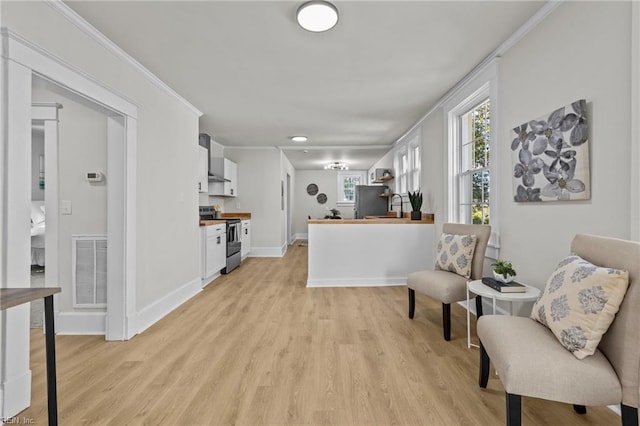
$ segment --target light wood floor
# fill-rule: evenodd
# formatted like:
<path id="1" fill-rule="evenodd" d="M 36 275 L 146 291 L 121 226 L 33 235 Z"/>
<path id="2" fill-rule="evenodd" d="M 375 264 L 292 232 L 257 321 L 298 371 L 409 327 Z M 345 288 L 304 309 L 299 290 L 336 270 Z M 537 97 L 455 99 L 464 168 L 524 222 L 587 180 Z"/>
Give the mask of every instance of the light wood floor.
<path id="1" fill-rule="evenodd" d="M 486 391 L 477 386 L 478 350 L 466 348 L 465 311 L 457 305 L 452 307 L 452 340 L 446 343 L 441 336 L 441 305 L 417 294 L 415 320 L 407 319 L 407 293 L 404 287 L 305 289 L 307 248 L 293 244 L 283 259 L 251 258 L 231 274 L 217 279 L 198 295 L 146 331 L 127 342 L 106 342 L 99 336 L 57 336 L 58 398 L 61 425 L 211 425 L 215 424 L 372 425 L 411 424 L 436 425 L 504 425 L 504 394 L 499 379 L 493 376 Z M 616 425 L 620 418 L 605 407 L 589 407 L 587 416 L 577 416 L 569 405 L 523 397 L 523 425 Z M 44 337 L 38 329 L 31 334 L 31 363 L 33 375 L 33 405 L 18 416 L 35 419 L 36 424 L 46 424 L 46 401 L 44 367 Z"/>

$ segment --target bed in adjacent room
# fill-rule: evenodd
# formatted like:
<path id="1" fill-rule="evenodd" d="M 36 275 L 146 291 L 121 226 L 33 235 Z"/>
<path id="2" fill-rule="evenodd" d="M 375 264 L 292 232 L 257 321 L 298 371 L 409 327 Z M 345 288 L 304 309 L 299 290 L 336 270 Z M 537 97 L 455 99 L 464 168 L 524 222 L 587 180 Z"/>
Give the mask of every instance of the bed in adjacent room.
<path id="1" fill-rule="evenodd" d="M 45 244 L 45 212 L 44 201 L 32 201 L 31 210 L 31 265 L 45 266 L 45 254 L 44 250 Z"/>

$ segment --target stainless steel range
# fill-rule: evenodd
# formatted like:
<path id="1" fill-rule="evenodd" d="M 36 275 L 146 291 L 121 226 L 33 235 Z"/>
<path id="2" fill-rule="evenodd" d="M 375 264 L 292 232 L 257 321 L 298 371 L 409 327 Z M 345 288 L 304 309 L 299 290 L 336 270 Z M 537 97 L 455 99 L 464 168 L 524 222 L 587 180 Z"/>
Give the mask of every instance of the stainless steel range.
<path id="1" fill-rule="evenodd" d="M 226 266 L 221 271 L 222 274 L 227 274 L 240 265 L 241 259 L 241 219 L 237 218 L 224 218 L 226 225 L 226 237 L 227 241 L 226 246 Z M 212 206 L 200 206 L 199 211 L 201 220 L 215 220 L 215 212 Z"/>

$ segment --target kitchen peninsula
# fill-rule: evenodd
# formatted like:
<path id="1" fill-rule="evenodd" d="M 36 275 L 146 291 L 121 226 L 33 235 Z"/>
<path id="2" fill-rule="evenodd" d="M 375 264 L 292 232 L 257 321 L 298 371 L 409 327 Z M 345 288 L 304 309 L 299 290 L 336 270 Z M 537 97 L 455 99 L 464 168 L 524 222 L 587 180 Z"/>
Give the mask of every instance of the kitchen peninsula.
<path id="1" fill-rule="evenodd" d="M 433 215 L 423 215 L 422 220 L 412 220 L 408 218 L 370 217 L 363 219 L 334 220 L 330 219 L 312 219 L 308 221 L 308 272 L 307 287 L 347 287 L 404 285 L 409 272 L 432 268 L 434 261 L 434 232 Z"/>

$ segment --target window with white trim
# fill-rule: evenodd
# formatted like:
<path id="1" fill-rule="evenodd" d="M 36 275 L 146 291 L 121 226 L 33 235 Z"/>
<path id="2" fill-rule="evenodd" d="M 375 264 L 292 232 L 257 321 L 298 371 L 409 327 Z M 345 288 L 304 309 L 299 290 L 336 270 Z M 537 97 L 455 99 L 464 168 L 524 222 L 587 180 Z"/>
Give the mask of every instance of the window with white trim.
<path id="1" fill-rule="evenodd" d="M 421 128 L 418 128 L 403 142 L 399 146 L 396 151 L 394 157 L 394 165 L 396 172 L 395 181 L 396 179 L 396 186 L 395 191 L 400 194 L 407 194 L 408 191 L 415 191 L 420 189 L 421 179 L 421 157 L 420 153 L 421 147 Z"/>
<path id="2" fill-rule="evenodd" d="M 337 186 L 337 203 L 343 205 L 354 204 L 355 200 L 355 185 L 366 185 L 366 172 L 362 171 L 338 171 Z"/>
<path id="3" fill-rule="evenodd" d="M 498 126 L 497 79 L 497 65 L 493 61 L 479 71 L 455 92 L 449 95 L 443 106 L 447 118 L 446 185 L 445 193 L 447 198 L 446 221 L 461 223 L 489 223 L 492 229 L 485 257 L 498 260 L 500 246 L 498 196 L 499 182 L 496 178 L 498 174 L 499 160 L 496 130 Z"/>
<path id="4" fill-rule="evenodd" d="M 459 166 L 457 171 L 458 189 L 458 217 L 460 222 L 472 224 L 490 224 L 490 218 L 490 134 L 491 130 L 490 121 L 490 100 L 486 98 L 466 112 L 458 116 L 459 136 L 457 143 Z"/>

